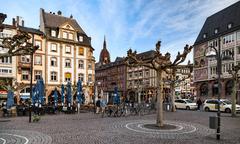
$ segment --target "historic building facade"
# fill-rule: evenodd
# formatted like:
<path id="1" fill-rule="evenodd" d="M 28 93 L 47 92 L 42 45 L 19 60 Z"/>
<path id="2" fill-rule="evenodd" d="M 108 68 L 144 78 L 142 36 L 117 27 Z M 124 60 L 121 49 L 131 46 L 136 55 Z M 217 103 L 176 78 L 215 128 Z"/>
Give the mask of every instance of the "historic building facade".
<path id="1" fill-rule="evenodd" d="M 148 67 L 139 66 L 137 67 L 127 67 L 127 91 L 128 99 L 131 101 L 140 102 L 146 100 L 150 97 L 152 97 L 156 95 L 157 89 L 157 75 L 155 70 L 147 68 Z M 147 61 L 153 58 L 154 54 L 155 51 L 151 50 L 146 52 L 140 53 L 137 55 L 140 57 L 145 61 Z M 164 91 L 166 88 L 167 87 L 164 87 Z"/>
<path id="2" fill-rule="evenodd" d="M 114 62 L 111 62 L 110 59 L 110 55 L 107 49 L 106 42 L 105 38 L 104 37 L 103 48 L 100 54 L 99 61 L 100 62 L 96 63 L 96 81 L 95 86 L 99 92 L 103 91 L 103 96 L 107 98 L 108 102 L 111 103 L 113 102 L 114 88 L 117 86 L 120 97 L 125 97 L 126 95 L 126 74 L 127 68 L 124 62 L 124 59 L 119 57 L 118 56 Z"/>
<path id="3" fill-rule="evenodd" d="M 57 87 L 60 91 L 60 85 L 64 84 L 66 85 L 69 80 L 75 86 L 78 80 L 78 79 L 82 80 L 84 86 L 83 88 L 85 95 L 86 99 L 86 103 L 90 103 L 93 92 L 89 85 L 94 82 L 95 74 L 95 58 L 93 57 L 93 53 L 94 49 L 91 45 L 91 40 L 79 25 L 72 15 L 69 17 L 62 16 L 61 10 L 56 13 L 56 14 L 52 12 L 48 13 L 43 10 L 45 9 L 40 9 L 40 30 L 46 35 L 45 42 L 45 65 L 47 66 L 45 70 L 46 76 L 45 74 L 46 90 L 46 97 L 51 96 L 53 91 Z"/>
<path id="4" fill-rule="evenodd" d="M 205 50 L 210 48 L 211 46 L 220 47 L 221 52 L 222 56 L 231 56 L 233 60 L 222 60 L 221 88 L 221 97 L 230 99 L 231 91 L 233 84 L 231 76 L 227 71 L 232 70 L 232 67 L 240 62 L 240 2 L 238 2 L 218 12 L 207 18 L 195 42 L 194 47 L 194 83 L 196 87 L 198 97 L 206 98 L 217 97 L 218 92 L 217 79 L 217 60 L 213 58 L 208 60 L 205 56 Z M 238 90 L 238 101 L 240 101 L 240 92 L 239 94 L 240 86 L 238 81 L 237 92 Z M 229 51 L 233 52 L 231 55 Z"/>
<path id="5" fill-rule="evenodd" d="M 182 98 L 184 97 L 188 98 L 194 95 L 195 95 L 195 91 L 194 86 L 192 83 L 193 79 L 193 72 L 191 72 L 190 68 L 186 65 L 178 65 L 176 71 L 176 77 L 178 77 L 179 82 L 176 82 L 175 87 L 176 96 L 181 96 Z"/>
<path id="6" fill-rule="evenodd" d="M 0 105 L 2 101 L 7 99 L 7 91 L 5 86 L 10 85 L 12 85 L 13 81 L 17 80 L 16 79 L 16 57 L 5 57 L 0 59 L 0 82 L 1 80 L 0 89 Z M 0 32 L 0 38 L 4 38 L 11 37 L 17 33 L 15 25 L 7 25 L 5 24 L 2 32 Z M 0 52 L 7 52 L 7 50 L 1 47 L 0 48 Z M 0 44 L 2 42 L 1 40 Z"/>

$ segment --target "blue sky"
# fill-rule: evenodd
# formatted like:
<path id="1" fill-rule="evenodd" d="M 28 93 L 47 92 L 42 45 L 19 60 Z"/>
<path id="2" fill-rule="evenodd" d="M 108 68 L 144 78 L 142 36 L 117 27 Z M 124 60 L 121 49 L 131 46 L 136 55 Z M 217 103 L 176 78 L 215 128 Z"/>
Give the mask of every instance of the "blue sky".
<path id="1" fill-rule="evenodd" d="M 170 52 L 173 60 L 178 51 L 182 51 L 185 44 L 193 44 L 197 36 L 207 17 L 224 8 L 238 1 L 239 0 L 7 0 L 9 1 L 0 0 L 1 4 L 0 11 L 8 15 L 8 17 L 4 22 L 10 24 L 12 19 L 18 15 L 22 17 L 25 21 L 25 26 L 29 27 L 38 28 L 39 24 L 39 11 L 41 7 L 48 12 L 52 11 L 56 13 L 60 9 L 65 17 L 72 15 L 77 20 L 88 36 L 92 37 L 92 45 L 95 49 L 94 55 L 97 61 L 99 61 L 99 54 L 102 48 L 104 36 L 106 34 L 107 46 L 111 56 L 111 61 L 114 61 L 117 56 L 126 56 L 126 51 L 130 48 L 142 52 L 155 49 L 155 44 L 158 40 L 162 40 L 162 45 L 161 50 L 163 53 Z M 192 54 L 188 57 L 192 62 Z"/>

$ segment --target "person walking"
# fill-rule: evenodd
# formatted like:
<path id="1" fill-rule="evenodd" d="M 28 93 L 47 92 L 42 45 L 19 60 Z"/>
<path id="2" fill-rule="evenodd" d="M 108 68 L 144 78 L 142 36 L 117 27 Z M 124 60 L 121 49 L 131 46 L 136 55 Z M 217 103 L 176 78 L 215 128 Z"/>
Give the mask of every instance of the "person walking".
<path id="1" fill-rule="evenodd" d="M 200 111 L 200 110 L 202 103 L 201 99 L 199 98 L 197 101 L 197 106 L 199 107 L 197 107 L 199 111 Z"/>

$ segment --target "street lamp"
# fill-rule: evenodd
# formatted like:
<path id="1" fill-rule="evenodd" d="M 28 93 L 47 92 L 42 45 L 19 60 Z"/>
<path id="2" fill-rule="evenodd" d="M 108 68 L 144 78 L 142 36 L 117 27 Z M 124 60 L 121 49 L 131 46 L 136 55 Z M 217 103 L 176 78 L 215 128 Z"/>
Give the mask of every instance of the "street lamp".
<path id="1" fill-rule="evenodd" d="M 211 45 L 210 46 L 210 47 L 206 49 L 204 53 L 207 58 L 215 58 L 217 61 L 217 67 L 218 83 L 218 103 L 217 108 L 218 106 L 217 117 L 217 131 L 216 136 L 217 140 L 220 140 L 220 122 L 221 124 L 220 119 L 221 121 L 220 114 L 221 116 L 220 107 L 221 88 L 220 84 L 221 74 L 221 70 L 222 60 L 227 60 L 232 59 L 232 58 L 221 54 L 220 46 L 221 42 L 220 38 L 218 38 L 218 46 L 217 48 Z M 227 50 L 225 50 L 231 53 L 229 54 L 233 53 L 231 51 Z"/>

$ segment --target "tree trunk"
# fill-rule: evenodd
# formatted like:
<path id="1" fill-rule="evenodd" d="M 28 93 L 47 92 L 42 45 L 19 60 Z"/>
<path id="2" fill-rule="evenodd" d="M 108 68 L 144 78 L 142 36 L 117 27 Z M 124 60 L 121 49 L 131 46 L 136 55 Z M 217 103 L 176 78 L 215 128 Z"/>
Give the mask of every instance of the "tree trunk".
<path id="1" fill-rule="evenodd" d="M 236 117 L 236 94 L 237 82 L 235 81 L 237 81 L 236 77 L 237 77 L 235 74 L 234 78 L 234 82 L 232 92 L 232 117 Z"/>
<path id="2" fill-rule="evenodd" d="M 162 91 L 163 93 L 163 89 L 162 74 L 162 70 L 158 70 L 157 73 L 157 118 L 156 123 L 158 127 L 163 127 L 164 123 L 163 125 L 163 95 Z"/>
<path id="3" fill-rule="evenodd" d="M 171 92 L 171 102 L 172 108 L 172 112 L 175 112 L 176 111 L 175 104 L 175 82 L 171 82 L 170 86 Z"/>

